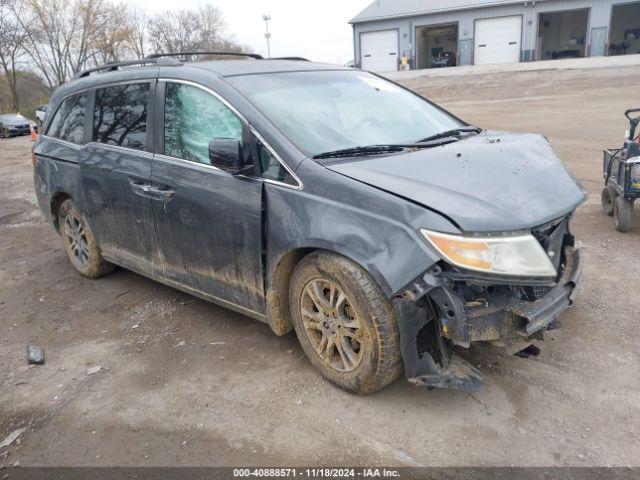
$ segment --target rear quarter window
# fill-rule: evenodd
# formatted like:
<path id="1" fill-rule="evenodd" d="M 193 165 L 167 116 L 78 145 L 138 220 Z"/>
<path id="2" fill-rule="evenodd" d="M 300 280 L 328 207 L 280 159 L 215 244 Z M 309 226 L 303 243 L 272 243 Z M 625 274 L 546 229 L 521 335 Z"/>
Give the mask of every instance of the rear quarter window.
<path id="1" fill-rule="evenodd" d="M 62 102 L 51 122 L 45 135 L 75 144 L 83 144 L 85 139 L 85 124 L 87 97 L 86 93 L 69 96 Z"/>
<path id="2" fill-rule="evenodd" d="M 102 88 L 96 90 L 95 105 L 93 121 L 93 138 L 96 142 L 142 150 L 146 149 L 147 117 L 150 86 L 148 82 L 126 85 L 121 85 Z"/>

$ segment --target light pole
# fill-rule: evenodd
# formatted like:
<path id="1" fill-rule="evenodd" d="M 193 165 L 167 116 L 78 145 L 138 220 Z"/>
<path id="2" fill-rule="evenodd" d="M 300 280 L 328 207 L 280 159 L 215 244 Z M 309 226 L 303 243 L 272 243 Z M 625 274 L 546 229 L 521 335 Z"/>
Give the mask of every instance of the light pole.
<path id="1" fill-rule="evenodd" d="M 269 31 L 269 21 L 271 20 L 271 16 L 269 14 L 265 14 L 263 15 L 263 19 L 265 22 L 265 26 L 266 30 L 264 35 L 266 39 L 267 43 L 267 54 L 268 58 L 271 58 L 270 47 L 270 42 L 271 34 Z"/>

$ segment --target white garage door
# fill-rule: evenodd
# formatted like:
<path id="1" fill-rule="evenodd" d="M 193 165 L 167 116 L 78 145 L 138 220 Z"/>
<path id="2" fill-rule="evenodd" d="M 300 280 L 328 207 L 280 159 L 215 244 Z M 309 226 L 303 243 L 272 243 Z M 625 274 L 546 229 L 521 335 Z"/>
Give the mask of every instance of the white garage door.
<path id="1" fill-rule="evenodd" d="M 474 61 L 474 65 L 483 65 L 516 63 L 520 62 L 521 48 L 522 24 L 522 16 L 506 17 L 477 20 L 475 24 L 475 38 Z"/>
<path id="2" fill-rule="evenodd" d="M 383 31 L 361 33 L 361 69 L 377 72 L 397 71 L 398 67 L 398 30 L 385 30 Z"/>

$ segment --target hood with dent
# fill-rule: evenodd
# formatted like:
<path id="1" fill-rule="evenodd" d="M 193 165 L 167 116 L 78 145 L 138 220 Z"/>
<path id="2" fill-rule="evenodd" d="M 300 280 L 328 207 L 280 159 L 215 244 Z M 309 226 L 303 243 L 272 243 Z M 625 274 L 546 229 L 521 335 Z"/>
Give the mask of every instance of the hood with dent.
<path id="1" fill-rule="evenodd" d="M 439 212 L 454 221 L 464 232 L 495 232 L 528 229 L 538 226 L 572 212 L 586 197 L 574 177 L 567 171 L 547 140 L 542 135 L 498 133 L 491 132 L 472 136 L 448 145 L 401 154 L 381 157 L 369 157 L 341 163 L 328 164 L 327 168 L 354 179 L 405 198 Z"/>

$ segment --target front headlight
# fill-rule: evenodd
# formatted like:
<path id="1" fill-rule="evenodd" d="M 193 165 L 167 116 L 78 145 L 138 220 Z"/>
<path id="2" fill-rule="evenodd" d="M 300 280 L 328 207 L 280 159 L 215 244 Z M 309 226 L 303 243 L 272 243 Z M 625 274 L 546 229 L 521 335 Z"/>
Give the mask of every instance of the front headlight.
<path id="1" fill-rule="evenodd" d="M 442 255 L 443 259 L 461 268 L 482 272 L 503 275 L 530 277 L 555 277 L 557 273 L 548 256 L 537 240 L 530 234 L 506 237 L 468 237 L 445 234 L 422 229 L 421 233 L 434 248 Z"/>

